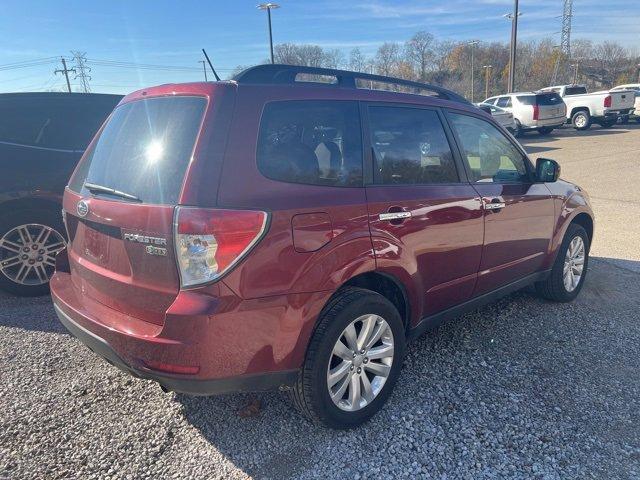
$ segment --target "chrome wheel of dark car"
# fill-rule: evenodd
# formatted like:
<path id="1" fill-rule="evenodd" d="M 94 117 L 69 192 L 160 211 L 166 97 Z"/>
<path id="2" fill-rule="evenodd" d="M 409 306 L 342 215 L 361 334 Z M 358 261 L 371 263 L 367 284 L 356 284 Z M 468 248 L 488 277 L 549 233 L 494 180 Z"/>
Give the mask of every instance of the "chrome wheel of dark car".
<path id="1" fill-rule="evenodd" d="M 47 284 L 55 269 L 55 255 L 65 248 L 65 241 L 62 235 L 51 227 L 40 224 L 24 224 L 15 227 L 8 231 L 0 240 L 0 271 L 6 278 L 19 285 L 37 286 Z"/>

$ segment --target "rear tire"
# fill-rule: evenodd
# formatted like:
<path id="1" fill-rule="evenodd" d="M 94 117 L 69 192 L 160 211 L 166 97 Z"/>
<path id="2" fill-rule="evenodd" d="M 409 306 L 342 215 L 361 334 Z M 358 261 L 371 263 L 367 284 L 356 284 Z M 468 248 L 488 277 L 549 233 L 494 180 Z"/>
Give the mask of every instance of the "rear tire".
<path id="1" fill-rule="evenodd" d="M 538 133 L 542 136 L 545 136 L 551 133 L 554 129 L 553 127 L 542 127 L 538 129 Z"/>
<path id="2" fill-rule="evenodd" d="M 60 213 L 56 214 L 53 209 L 27 209 L 11 212 L 0 217 L 0 289 L 18 296 L 37 296 L 47 294 L 49 290 L 49 280 L 53 272 L 53 258 L 57 252 L 49 251 L 61 242 L 65 241 L 64 227 Z M 46 229 L 50 230 L 46 241 L 42 243 L 42 248 L 31 248 L 39 243 L 35 237 L 41 232 L 46 235 Z M 21 230 L 28 233 L 31 238 L 23 240 L 24 236 L 20 235 Z M 23 256 L 27 255 L 28 259 L 22 260 Z M 23 264 L 25 269 L 20 273 Z M 33 260 L 33 264 L 29 264 L 29 260 Z M 25 226 L 26 230 L 19 228 Z"/>
<path id="3" fill-rule="evenodd" d="M 363 424 L 382 408 L 394 387 L 401 369 L 405 348 L 405 330 L 401 317 L 394 305 L 382 295 L 365 289 L 349 287 L 339 292 L 324 308 L 308 348 L 304 365 L 299 374 L 297 382 L 288 394 L 297 409 L 310 420 L 335 429 L 349 429 Z M 352 343 L 346 333 L 352 326 L 357 342 Z M 374 342 L 375 336 L 384 330 L 384 334 Z M 335 383 L 330 385 L 330 375 Z M 383 348 L 386 356 L 382 359 Z"/>
<path id="4" fill-rule="evenodd" d="M 513 132 L 513 136 L 516 138 L 520 138 L 523 134 L 524 132 L 521 123 L 516 118 L 515 123 L 515 128 Z"/>
<path id="5" fill-rule="evenodd" d="M 583 227 L 577 224 L 570 224 L 558 252 L 553 268 L 548 278 L 544 281 L 536 283 L 536 289 L 539 295 L 548 300 L 559 302 L 568 302 L 574 300 L 579 293 L 584 283 L 588 269 L 588 261 L 590 244 L 588 236 Z M 582 245 L 582 256 L 580 257 L 580 245 Z M 573 255 L 573 261 L 569 263 L 569 258 Z M 567 270 L 572 273 L 567 275 Z M 576 278 L 579 270 L 579 278 Z"/>
<path id="6" fill-rule="evenodd" d="M 581 131 L 586 130 L 590 128 L 592 122 L 591 117 L 588 111 L 584 110 L 581 110 L 574 113 L 571 121 L 574 129 Z"/>

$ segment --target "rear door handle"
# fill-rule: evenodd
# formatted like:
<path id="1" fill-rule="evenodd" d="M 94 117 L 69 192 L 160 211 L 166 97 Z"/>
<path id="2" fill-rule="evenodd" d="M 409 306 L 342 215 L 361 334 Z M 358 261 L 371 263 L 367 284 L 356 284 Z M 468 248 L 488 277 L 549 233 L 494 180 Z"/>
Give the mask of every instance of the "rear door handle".
<path id="1" fill-rule="evenodd" d="M 383 213 L 379 214 L 379 220 L 383 221 L 398 220 L 403 219 L 410 218 L 412 215 L 410 211 L 400 211 L 398 212 L 391 212 Z"/>

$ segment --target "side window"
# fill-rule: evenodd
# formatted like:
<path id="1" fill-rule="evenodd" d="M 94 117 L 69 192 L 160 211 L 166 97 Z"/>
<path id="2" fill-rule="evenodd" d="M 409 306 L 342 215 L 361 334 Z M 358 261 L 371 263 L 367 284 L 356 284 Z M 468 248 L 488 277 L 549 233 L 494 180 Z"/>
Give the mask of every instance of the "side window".
<path id="1" fill-rule="evenodd" d="M 450 112 L 449 116 L 460 141 L 464 160 L 472 172 L 472 180 L 476 182 L 514 183 L 528 183 L 530 180 L 527 169 L 527 161 L 524 155 L 495 127 L 487 121 L 474 117 Z"/>
<path id="2" fill-rule="evenodd" d="M 359 110 L 356 102 L 324 101 L 285 101 L 269 103 L 265 107 L 261 122 L 257 150 L 257 162 L 259 170 L 268 178 L 286 182 L 333 186 L 362 186 L 362 146 Z"/>
<path id="3" fill-rule="evenodd" d="M 483 103 L 493 105 L 495 105 L 497 98 L 495 97 L 493 97 L 488 99 L 481 103 Z"/>
<path id="4" fill-rule="evenodd" d="M 47 108 L 40 106 L 36 100 L 26 100 L 10 99 L 0 103 L 0 141 L 5 142 L 34 146 L 45 146 L 44 141 L 45 134 L 52 121 L 51 116 Z"/>
<path id="5" fill-rule="evenodd" d="M 103 104 L 96 102 L 81 101 L 70 96 L 61 96 L 57 98 L 11 99 L 0 103 L 0 141 L 38 147 L 68 150 L 84 150 L 92 138 L 115 105 L 115 102 Z"/>
<path id="6" fill-rule="evenodd" d="M 375 156 L 377 175 L 376 182 L 383 184 L 417 184 L 454 183 L 459 181 L 452 153 L 437 111 L 398 107 L 385 107 L 371 106 L 369 112 L 371 142 Z"/>
<path id="7" fill-rule="evenodd" d="M 497 103 L 497 106 L 504 108 L 507 107 L 511 107 L 512 105 L 511 97 L 500 97 L 500 98 Z"/>

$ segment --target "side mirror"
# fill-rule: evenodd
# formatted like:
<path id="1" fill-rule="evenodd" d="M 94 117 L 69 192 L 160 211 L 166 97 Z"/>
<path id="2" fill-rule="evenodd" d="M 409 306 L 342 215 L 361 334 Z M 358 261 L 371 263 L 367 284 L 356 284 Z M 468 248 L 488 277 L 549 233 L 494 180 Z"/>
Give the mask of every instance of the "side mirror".
<path id="1" fill-rule="evenodd" d="M 538 158 L 536 162 L 536 180 L 540 182 L 553 182 L 557 181 L 560 175 L 561 169 L 560 165 L 554 160 L 545 158 Z"/>

